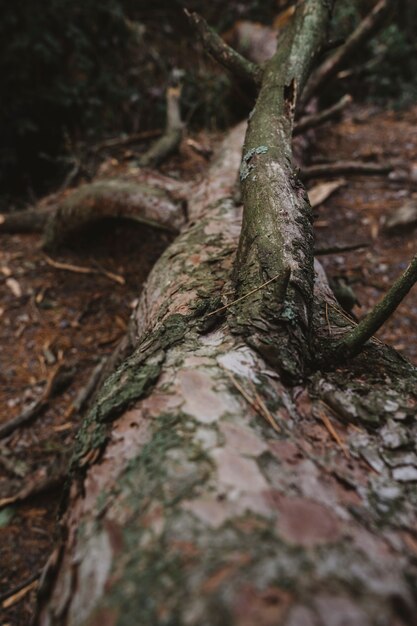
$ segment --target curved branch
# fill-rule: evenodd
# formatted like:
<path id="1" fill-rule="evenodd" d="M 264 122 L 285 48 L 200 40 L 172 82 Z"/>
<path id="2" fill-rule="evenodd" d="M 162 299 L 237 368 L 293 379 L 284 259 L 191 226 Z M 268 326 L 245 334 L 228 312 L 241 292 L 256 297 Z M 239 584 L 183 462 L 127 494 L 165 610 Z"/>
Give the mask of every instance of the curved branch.
<path id="1" fill-rule="evenodd" d="M 68 196 L 49 217 L 44 232 L 43 247 L 47 249 L 54 248 L 74 232 L 86 227 L 89 223 L 106 218 L 119 218 L 130 219 L 153 227 L 177 233 L 184 222 L 184 216 L 179 203 L 174 202 L 166 191 L 143 184 L 120 179 L 109 179 L 81 186 Z"/>
<path id="2" fill-rule="evenodd" d="M 417 254 L 411 262 L 405 271 L 397 280 L 383 298 L 365 318 L 331 348 L 327 356 L 327 360 L 334 362 L 349 359 L 359 354 L 366 342 L 372 337 L 394 312 L 399 305 L 417 281 Z"/>

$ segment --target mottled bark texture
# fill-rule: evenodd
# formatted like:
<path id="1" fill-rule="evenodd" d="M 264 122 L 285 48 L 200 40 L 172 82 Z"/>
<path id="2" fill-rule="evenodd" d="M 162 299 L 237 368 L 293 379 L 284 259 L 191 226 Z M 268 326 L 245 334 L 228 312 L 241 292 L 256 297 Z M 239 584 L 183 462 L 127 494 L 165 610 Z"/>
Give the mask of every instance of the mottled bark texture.
<path id="1" fill-rule="evenodd" d="M 307 78 L 312 63 L 326 40 L 331 3 L 320 0 L 310 0 L 298 4 L 293 18 L 280 37 L 276 53 L 265 66 L 259 95 L 249 120 L 244 146 L 240 175 L 244 208 L 242 232 L 240 239 L 235 272 L 238 295 L 241 296 L 274 277 L 274 281 L 251 298 L 239 303 L 235 326 L 246 335 L 248 342 L 263 353 L 268 361 L 293 380 L 301 379 L 310 356 L 310 323 L 314 281 L 313 254 L 312 213 L 304 187 L 299 182 L 292 159 L 292 140 L 295 108 Z"/>
<path id="2" fill-rule="evenodd" d="M 227 300 L 230 289 L 229 279 L 241 226 L 241 209 L 232 199 L 244 128 L 239 127 L 229 136 L 204 181 L 190 195 L 190 223 L 160 259 L 151 274 L 130 327 L 135 350 L 106 382 L 78 437 L 66 513 L 62 521 L 64 541 L 51 558 L 41 587 L 38 623 L 51 626 L 137 625 L 238 626 L 279 625 L 407 625 L 415 623 L 417 478 L 415 370 L 389 349 L 372 342 L 354 363 L 331 373 L 316 373 L 306 387 L 287 388 L 262 358 L 229 328 L 230 311 L 207 317 Z M 338 314 L 321 270 L 317 267 L 314 325 L 318 343 L 345 333 L 347 322 Z M 332 442 L 321 422 L 331 417 L 343 441 Z M 264 403 L 281 430 L 277 434 L 265 420 L 257 399 Z M 251 405 L 237 389 L 244 388 Z"/>
<path id="3" fill-rule="evenodd" d="M 250 239 L 237 250 L 242 222 L 242 208 L 236 203 L 235 182 L 245 127 L 240 125 L 227 136 L 205 177 L 189 191 L 189 221 L 152 270 L 131 321 L 129 333 L 130 354 L 104 384 L 79 433 L 62 521 L 62 542 L 50 558 L 40 589 L 37 623 L 42 626 L 328 626 L 407 626 L 417 623 L 417 528 L 416 370 L 390 349 L 372 340 L 354 361 L 333 371 L 312 373 L 302 386 L 290 386 L 240 331 L 250 322 L 264 337 L 271 323 L 269 311 L 259 304 L 259 291 L 246 298 L 246 306 L 222 308 L 236 297 L 230 272 L 246 262 L 249 280 L 241 276 L 240 293 L 285 270 L 296 240 L 305 232 L 308 241 L 295 257 L 285 294 L 294 310 L 294 331 L 303 323 L 295 353 L 311 331 L 316 351 L 346 333 L 351 325 L 337 308 L 320 265 L 316 265 L 314 289 L 309 214 L 303 191 L 290 175 L 291 114 L 287 110 L 290 99 L 284 82 L 277 92 L 288 94 L 275 100 L 284 122 L 271 107 L 271 124 L 280 127 L 282 159 L 273 142 L 243 161 L 251 177 L 266 168 L 273 180 L 271 184 L 264 171 L 261 184 L 277 186 L 277 176 L 293 201 L 277 188 L 292 225 L 280 231 L 266 209 L 265 223 L 281 246 L 272 252 L 280 259 L 276 268 L 268 255 L 261 257 Z M 301 356 L 289 354 L 293 339 L 274 345 L 275 351 L 295 363 Z M 311 0 L 305 19 L 327 8 Z M 266 294 L 271 306 L 284 282 Z M 286 41 L 296 39 L 300 24 L 286 33 Z M 275 157 L 268 166 L 260 159 L 271 152 Z M 286 66 L 294 68 L 296 47 L 292 55 Z M 246 202 L 252 200 L 247 184 Z M 235 316 L 246 319 L 240 326 Z"/>

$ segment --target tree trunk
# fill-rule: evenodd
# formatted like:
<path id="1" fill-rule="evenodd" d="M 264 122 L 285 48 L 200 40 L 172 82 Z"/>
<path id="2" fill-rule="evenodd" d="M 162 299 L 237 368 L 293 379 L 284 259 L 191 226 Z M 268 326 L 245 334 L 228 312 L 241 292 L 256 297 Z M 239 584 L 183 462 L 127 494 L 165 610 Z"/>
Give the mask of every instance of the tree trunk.
<path id="1" fill-rule="evenodd" d="M 131 321 L 129 333 L 133 351 L 104 384 L 79 433 L 62 523 L 63 539 L 46 566 L 40 591 L 37 623 L 43 626 L 200 626 L 405 625 L 417 623 L 416 570 L 417 543 L 416 530 L 417 482 L 415 369 L 392 350 L 372 339 L 357 358 L 328 372 L 316 369 L 312 355 L 345 333 L 351 324 L 339 312 L 319 264 L 313 276 L 311 224 L 304 191 L 289 162 L 292 113 L 286 104 L 295 105 L 297 86 L 305 82 L 307 68 L 318 45 L 316 37 L 304 38 L 303 24 L 325 29 L 328 3 L 311 0 L 301 4 L 280 58 L 291 67 L 289 85 L 279 80 L 279 109 L 253 118 L 244 149 L 243 167 L 249 167 L 243 192 L 246 220 L 238 249 L 242 218 L 235 187 L 245 129 L 243 123 L 228 134 L 208 172 L 189 192 L 188 223 L 153 268 Z M 280 125 L 281 150 L 273 151 L 268 143 L 278 138 L 272 130 L 258 143 L 259 116 L 262 124 Z M 274 92 L 272 66 L 265 68 L 262 91 Z M 281 205 L 271 204 L 269 184 L 280 192 Z M 269 250 L 268 232 L 280 245 Z M 297 243 L 304 232 L 306 239 L 301 250 Z M 281 220 L 280 205 L 291 222 Z M 232 268 L 238 290 L 235 302 Z M 253 245 L 258 233 L 262 243 Z"/>

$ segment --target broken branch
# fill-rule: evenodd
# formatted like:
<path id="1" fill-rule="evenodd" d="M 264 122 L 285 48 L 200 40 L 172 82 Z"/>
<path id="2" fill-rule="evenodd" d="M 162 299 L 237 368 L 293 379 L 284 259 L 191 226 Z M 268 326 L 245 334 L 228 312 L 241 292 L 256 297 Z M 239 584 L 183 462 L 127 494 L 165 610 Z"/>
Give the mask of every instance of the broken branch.
<path id="1" fill-rule="evenodd" d="M 137 133 L 129 134 L 131 135 L 117 137 L 104 140 L 89 148 L 90 152 L 96 153 L 104 150 L 123 147 L 131 145 L 157 137 L 162 135 L 162 130 L 158 129 L 145 131 Z"/>
<path id="2" fill-rule="evenodd" d="M 352 161 L 338 161 L 340 162 L 326 163 L 304 167 L 300 172 L 300 178 L 304 181 L 316 178 L 329 177 L 344 175 L 383 175 L 389 173 L 393 168 L 389 163 L 381 164 Z"/>
<path id="3" fill-rule="evenodd" d="M 365 242 L 362 243 L 341 245 L 328 246 L 330 247 L 315 248 L 314 252 L 315 256 L 320 256 L 343 253 L 368 248 L 370 244 Z"/>
<path id="4" fill-rule="evenodd" d="M 49 217 L 50 211 L 40 211 L 33 209 L 27 209 L 29 210 L 18 211 L 4 214 L 0 214 L 0 233 L 37 233 L 42 232 Z"/>
<path id="5" fill-rule="evenodd" d="M 359 46 L 367 42 L 379 28 L 382 25 L 389 10 L 394 3 L 393 0 L 380 0 L 373 9 L 358 26 L 342 46 L 336 49 L 312 74 L 305 88 L 304 92 L 300 100 L 300 104 L 303 108 L 317 92 L 320 87 L 336 74 L 343 64 L 349 59 L 353 52 L 357 52 Z"/>
<path id="6" fill-rule="evenodd" d="M 259 66 L 246 59 L 226 43 L 207 23 L 202 17 L 195 12 L 191 13 L 186 10 L 185 11 L 190 23 L 197 32 L 205 48 L 217 62 L 231 72 L 233 76 L 237 79 L 250 84 L 259 89 L 262 81 L 263 71 Z"/>
<path id="7" fill-rule="evenodd" d="M 352 102 L 352 95 L 346 94 L 334 105 L 316 114 L 303 117 L 295 124 L 293 134 L 295 136 L 300 134 L 312 128 L 320 125 L 331 119 L 337 115 Z"/>
<path id="8" fill-rule="evenodd" d="M 171 84 L 168 86 L 166 94 L 166 104 L 167 108 L 166 115 L 166 126 L 164 134 L 139 158 L 138 162 L 141 167 L 154 167 L 158 165 L 178 149 L 182 138 L 184 125 L 181 119 L 180 106 L 182 71 L 174 69 L 171 76 Z"/>
<path id="9" fill-rule="evenodd" d="M 51 258 L 45 254 L 44 257 L 47 264 L 56 269 L 77 273 L 84 274 L 100 274 L 105 276 L 111 280 L 118 283 L 123 285 L 125 284 L 125 280 L 123 276 L 114 273 L 106 270 L 102 268 L 97 269 L 83 266 L 79 266 L 62 262 L 57 261 Z"/>

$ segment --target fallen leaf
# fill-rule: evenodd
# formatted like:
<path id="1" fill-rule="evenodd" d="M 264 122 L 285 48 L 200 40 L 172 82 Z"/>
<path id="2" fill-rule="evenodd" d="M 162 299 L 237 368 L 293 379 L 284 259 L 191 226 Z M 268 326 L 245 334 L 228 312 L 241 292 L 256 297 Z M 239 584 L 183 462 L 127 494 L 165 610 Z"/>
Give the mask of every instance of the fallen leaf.
<path id="1" fill-rule="evenodd" d="M 20 285 L 16 279 L 12 278 L 8 278 L 6 281 L 6 284 L 8 287 L 12 292 L 14 296 L 18 298 L 22 296 L 22 290 Z"/>
<path id="2" fill-rule="evenodd" d="M 12 273 L 11 269 L 7 266 L 2 266 L 0 269 L 4 276 L 9 277 L 13 274 Z"/>
<path id="3" fill-rule="evenodd" d="M 406 201 L 401 207 L 394 210 L 386 216 L 384 227 L 384 231 L 388 233 L 396 233 L 410 228 L 417 225 L 417 197 L 413 197 Z"/>
<path id="4" fill-rule="evenodd" d="M 334 181 L 320 183 L 308 190 L 308 195 L 311 206 L 314 208 L 320 205 L 324 202 L 337 190 L 343 186 L 346 185 L 346 181 L 343 179 L 339 179 Z"/>

